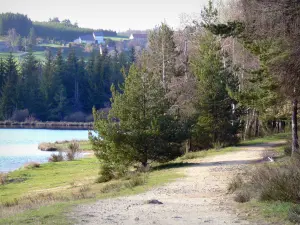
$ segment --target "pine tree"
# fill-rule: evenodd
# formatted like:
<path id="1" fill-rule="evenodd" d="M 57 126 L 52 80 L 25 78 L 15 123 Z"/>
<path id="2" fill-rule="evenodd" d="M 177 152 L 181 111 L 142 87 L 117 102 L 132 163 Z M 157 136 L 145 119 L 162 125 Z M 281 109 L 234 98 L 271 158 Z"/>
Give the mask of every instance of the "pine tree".
<path id="1" fill-rule="evenodd" d="M 40 90 L 38 89 L 40 88 L 39 71 L 38 63 L 33 54 L 31 50 L 30 49 L 27 55 L 26 55 L 22 64 L 22 70 L 21 74 L 22 78 L 21 85 L 21 91 L 22 95 L 20 101 L 21 101 L 24 108 L 28 109 L 30 113 L 34 112 L 38 114 L 39 112 L 34 111 L 34 104 L 36 104 L 37 103 L 33 100 L 36 98 L 37 94 Z"/>
<path id="2" fill-rule="evenodd" d="M 5 77 L 5 66 L 4 62 L 2 58 L 0 58 L 0 98 L 1 100 L 3 85 L 4 87 Z"/>
<path id="3" fill-rule="evenodd" d="M 18 74 L 16 61 L 14 59 L 12 53 L 11 53 L 7 59 L 5 65 L 5 70 L 4 75 L 5 79 L 4 84 L 2 91 L 2 94 L 0 108 L 0 114 L 3 120 L 4 119 L 9 119 L 12 115 L 13 111 L 18 107 L 17 97 L 18 98 L 17 94 Z"/>
<path id="4" fill-rule="evenodd" d="M 192 59 L 192 69 L 198 80 L 197 88 L 198 96 L 196 107 L 199 117 L 194 131 L 195 131 L 194 137 L 201 146 L 205 148 L 210 147 L 214 144 L 228 145 L 234 143 L 237 139 L 238 123 L 233 113 L 232 104 L 236 103 L 235 100 L 230 97 L 228 90 L 235 91 L 238 86 L 237 80 L 233 75 L 229 68 L 224 67 L 222 54 L 219 42 L 216 39 L 211 33 L 207 33 L 200 41 L 200 46 L 195 58 Z"/>
<path id="5" fill-rule="evenodd" d="M 54 98 L 54 103 L 51 109 L 51 117 L 55 120 L 62 121 L 67 114 L 68 114 L 68 103 L 66 91 L 63 85 L 60 85 L 60 86 L 57 91 Z"/>
<path id="6" fill-rule="evenodd" d="M 92 138 L 96 155 L 103 164 L 102 174 L 107 179 L 112 178 L 114 172 L 123 174 L 131 165 L 137 162 L 146 167 L 150 161 L 165 161 L 173 159 L 181 154 L 180 148 L 182 141 L 186 139 L 186 131 L 180 122 L 173 116 L 167 114 L 167 100 L 164 96 L 164 89 L 162 84 L 158 78 L 152 73 L 147 72 L 144 68 L 139 68 L 133 65 L 130 69 L 128 76 L 126 76 L 124 87 L 120 93 L 112 86 L 113 97 L 112 98 L 112 108 L 107 119 L 102 114 L 98 113 L 94 109 L 95 128 L 100 136 Z"/>

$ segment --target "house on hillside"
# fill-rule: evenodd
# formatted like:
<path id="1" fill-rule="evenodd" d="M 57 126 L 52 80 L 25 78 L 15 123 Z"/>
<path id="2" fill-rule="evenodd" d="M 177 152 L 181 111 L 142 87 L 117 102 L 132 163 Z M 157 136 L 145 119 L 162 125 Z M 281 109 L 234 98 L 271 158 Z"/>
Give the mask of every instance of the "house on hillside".
<path id="1" fill-rule="evenodd" d="M 79 39 L 79 43 L 82 44 L 82 43 L 87 44 L 94 44 L 95 42 L 94 36 L 92 35 L 83 35 L 85 36 L 80 36 Z"/>
<path id="2" fill-rule="evenodd" d="M 146 34 L 131 34 L 129 38 L 130 40 L 143 41 L 147 41 L 148 35 Z"/>
<path id="3" fill-rule="evenodd" d="M 103 32 L 94 32 L 93 35 L 94 39 L 96 44 L 100 44 L 105 43 L 104 39 L 104 35 Z"/>

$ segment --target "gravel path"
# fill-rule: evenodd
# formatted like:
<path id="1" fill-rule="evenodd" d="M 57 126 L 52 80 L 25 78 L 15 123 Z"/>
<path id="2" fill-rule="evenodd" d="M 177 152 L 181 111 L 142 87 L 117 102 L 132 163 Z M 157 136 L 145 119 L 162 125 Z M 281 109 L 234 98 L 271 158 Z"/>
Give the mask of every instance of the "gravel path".
<path id="1" fill-rule="evenodd" d="M 77 224 L 104 225 L 133 225 L 137 224 L 144 225 L 156 224 L 163 225 L 173 225 L 186 224 L 190 225 L 207 224 L 212 224 L 216 225 L 223 224 L 255 224 L 239 218 L 239 213 L 231 195 L 226 194 L 227 184 L 236 173 L 241 172 L 245 169 L 247 165 L 261 162 L 265 151 L 271 145 L 259 145 L 244 147 L 239 151 L 202 159 L 193 160 L 192 166 L 180 169 L 187 176 L 174 182 L 139 195 L 103 200 L 98 201 L 92 204 L 76 206 L 72 214 L 72 218 L 76 218 Z M 156 199 L 164 204 L 148 204 L 147 200 Z"/>

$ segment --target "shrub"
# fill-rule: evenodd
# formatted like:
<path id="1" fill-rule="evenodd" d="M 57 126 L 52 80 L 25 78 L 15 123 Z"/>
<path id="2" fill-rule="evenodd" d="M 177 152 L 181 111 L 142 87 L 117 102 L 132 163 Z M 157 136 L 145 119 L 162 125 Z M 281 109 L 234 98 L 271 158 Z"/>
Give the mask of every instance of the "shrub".
<path id="1" fill-rule="evenodd" d="M 103 193 L 110 193 L 108 192 L 116 191 L 117 192 L 121 190 L 123 186 L 123 183 L 119 181 L 111 183 L 110 183 L 103 186 L 100 191 Z"/>
<path id="2" fill-rule="evenodd" d="M 4 185 L 6 183 L 7 179 L 7 174 L 3 173 L 0 173 L 0 185 Z"/>
<path id="3" fill-rule="evenodd" d="M 40 167 L 40 163 L 34 162 L 29 162 L 31 163 L 26 163 L 24 166 L 25 169 L 29 169 L 38 168 Z"/>
<path id="4" fill-rule="evenodd" d="M 63 152 L 59 152 L 59 154 L 54 154 L 56 153 L 51 154 L 51 155 L 48 160 L 50 162 L 60 162 L 64 160 L 62 153 Z"/>
<path id="5" fill-rule="evenodd" d="M 284 148 L 284 152 L 286 156 L 291 156 L 292 152 L 292 141 L 290 140 L 288 140 L 285 147 Z"/>
<path id="6" fill-rule="evenodd" d="M 288 218 L 290 222 L 298 224 L 300 223 L 300 206 L 298 205 L 291 207 L 288 213 Z"/>
<path id="7" fill-rule="evenodd" d="M 38 146 L 38 150 L 39 149 L 43 151 L 55 151 L 59 150 L 57 146 L 55 146 L 55 144 L 43 142 L 44 143 L 40 143 Z"/>
<path id="8" fill-rule="evenodd" d="M 300 199 L 300 194 L 298 189 L 300 185 L 300 168 L 298 160 L 290 160 L 289 162 L 281 164 L 274 166 L 266 165 L 257 169 L 254 173 L 252 179 L 251 179 L 253 183 L 255 188 L 260 190 L 259 198 L 262 200 L 278 200 L 283 201 L 298 202 Z"/>
<path id="9" fill-rule="evenodd" d="M 266 201 L 277 201 L 292 202 L 296 203 L 300 201 L 300 194 L 299 190 L 300 182 L 300 171 L 299 160 L 291 159 L 287 162 L 278 164 L 268 164 L 258 167 L 251 173 L 250 180 L 248 183 L 241 184 L 243 186 L 239 189 L 249 192 L 248 190 L 253 190 L 253 194 L 257 196 L 259 200 Z M 229 184 L 229 189 L 234 190 L 240 183 L 238 180 Z M 239 196 L 235 198 L 243 198 Z M 238 195 L 242 195 L 239 192 Z"/>
<path id="10" fill-rule="evenodd" d="M 125 185 L 126 188 L 131 188 L 145 184 L 147 179 L 147 175 L 143 174 L 134 174 Z"/>
<path id="11" fill-rule="evenodd" d="M 68 145 L 68 151 L 66 155 L 67 159 L 70 161 L 74 160 L 80 153 L 80 147 L 78 143 L 79 142 L 74 141 L 72 142 Z"/>
<path id="12" fill-rule="evenodd" d="M 238 192 L 237 192 L 234 198 L 235 201 L 240 203 L 244 203 L 249 201 L 250 199 L 250 194 L 248 190 L 242 190 Z"/>
<path id="13" fill-rule="evenodd" d="M 28 109 L 23 109 L 25 110 L 16 110 L 14 111 L 12 116 L 11 119 L 13 121 L 24 122 L 26 119 L 27 118 L 29 117 L 29 113 Z"/>
<path id="14" fill-rule="evenodd" d="M 81 193 L 87 192 L 91 190 L 91 187 L 90 186 L 86 184 L 86 185 L 81 186 L 79 190 L 80 194 Z"/>
<path id="15" fill-rule="evenodd" d="M 238 176 L 233 177 L 231 181 L 228 185 L 227 190 L 229 193 L 233 193 L 234 192 L 238 189 L 240 189 L 243 185 L 244 183 L 242 177 L 240 175 L 236 175 Z"/>

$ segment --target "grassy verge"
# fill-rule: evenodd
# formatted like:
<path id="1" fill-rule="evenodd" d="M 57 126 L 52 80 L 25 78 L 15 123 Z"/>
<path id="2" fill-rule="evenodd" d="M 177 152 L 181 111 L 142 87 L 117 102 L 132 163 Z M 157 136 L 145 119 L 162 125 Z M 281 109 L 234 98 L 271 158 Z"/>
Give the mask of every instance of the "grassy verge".
<path id="1" fill-rule="evenodd" d="M 274 201 L 270 202 L 264 202 L 252 201 L 240 206 L 242 209 L 248 212 L 247 218 L 254 221 L 259 221 L 268 222 L 271 224 L 275 224 L 289 225 L 294 224 L 288 221 L 288 213 L 289 211 L 295 204 L 287 202 Z"/>
<path id="2" fill-rule="evenodd" d="M 258 144 L 262 144 L 275 141 L 282 141 L 287 140 L 290 135 L 290 133 L 278 133 L 280 134 L 275 134 L 273 135 L 260 138 L 258 138 L 250 140 L 242 141 L 239 145 L 239 146 L 252 145 Z"/>
<path id="3" fill-rule="evenodd" d="M 9 174 L 4 185 L 0 185 L 0 224 L 68 224 L 66 217 L 67 213 L 74 205 L 103 198 L 135 194 L 143 192 L 155 186 L 166 183 L 183 176 L 174 169 L 169 169 L 150 172 L 149 174 L 139 176 L 133 175 L 123 179 L 106 183 L 95 183 L 99 169 L 99 164 L 97 159 L 94 157 L 68 162 L 50 163 L 42 164 L 39 168 L 23 169 L 15 171 Z"/>

